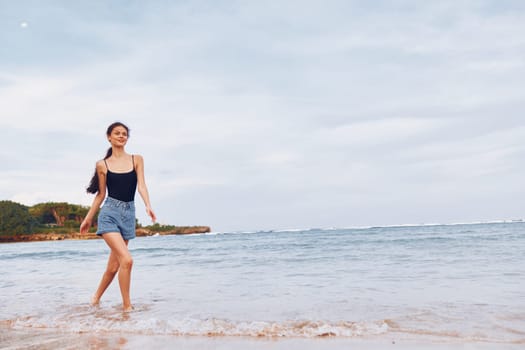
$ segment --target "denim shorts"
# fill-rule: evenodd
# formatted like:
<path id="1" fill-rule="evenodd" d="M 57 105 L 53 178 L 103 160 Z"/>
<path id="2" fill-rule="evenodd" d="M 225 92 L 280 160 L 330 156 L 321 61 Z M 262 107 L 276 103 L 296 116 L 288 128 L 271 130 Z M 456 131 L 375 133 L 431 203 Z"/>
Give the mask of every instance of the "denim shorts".
<path id="1" fill-rule="evenodd" d="M 98 224 L 97 235 L 101 236 L 105 233 L 112 232 L 120 232 L 124 240 L 129 240 L 136 237 L 135 228 L 136 228 L 135 207 L 133 201 L 129 202 L 124 202 L 111 197 L 107 197 L 98 215 Z"/>

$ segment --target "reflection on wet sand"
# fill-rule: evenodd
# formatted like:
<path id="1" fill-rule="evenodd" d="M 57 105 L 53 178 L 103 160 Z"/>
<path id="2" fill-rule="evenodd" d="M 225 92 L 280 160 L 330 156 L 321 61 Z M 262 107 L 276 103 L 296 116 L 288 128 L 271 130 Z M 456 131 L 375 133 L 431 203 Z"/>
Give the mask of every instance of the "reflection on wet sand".
<path id="1" fill-rule="evenodd" d="M 126 338 L 121 336 L 117 337 L 102 337 L 98 334 L 92 334 L 88 336 L 87 343 L 89 349 L 94 350 L 116 350 L 123 349 L 128 342 Z"/>

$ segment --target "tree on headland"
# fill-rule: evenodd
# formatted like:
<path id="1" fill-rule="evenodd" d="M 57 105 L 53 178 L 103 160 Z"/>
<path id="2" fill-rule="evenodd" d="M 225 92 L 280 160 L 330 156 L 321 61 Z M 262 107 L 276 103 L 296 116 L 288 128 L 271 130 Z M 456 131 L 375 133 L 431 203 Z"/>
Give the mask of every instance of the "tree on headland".
<path id="1" fill-rule="evenodd" d="M 81 222 L 89 210 L 89 207 L 63 202 L 54 202 L 40 203 L 30 207 L 11 201 L 5 200 L 0 202 L 0 242 L 13 242 L 43 240 L 58 240 L 70 238 L 78 239 L 78 233 Z M 137 236 L 147 236 L 157 234 L 181 234 L 206 233 L 211 231 L 210 227 L 206 226 L 179 226 L 154 224 L 149 226 L 142 226 L 136 218 Z M 93 225 L 90 232 L 96 232 L 97 215 L 95 215 Z M 84 237 L 89 238 L 97 235 L 93 235 Z"/>
<path id="2" fill-rule="evenodd" d="M 30 214 L 27 206 L 15 202 L 4 200 L 0 202 L 0 234 L 12 234 L 31 233 L 36 223 L 36 222 Z"/>
<path id="3" fill-rule="evenodd" d="M 73 232 L 79 229 L 81 222 L 90 208 L 84 206 L 62 202 L 54 202 L 40 203 L 30 207 L 14 202 L 5 200 L 0 202 L 0 235 L 6 235 L 27 234 L 43 232 L 58 232 L 62 233 Z"/>
<path id="4" fill-rule="evenodd" d="M 48 202 L 37 204 L 29 208 L 29 213 L 42 225 L 51 225 L 61 227 L 75 227 L 79 226 L 89 209 L 83 206 L 71 204 L 64 202 Z"/>

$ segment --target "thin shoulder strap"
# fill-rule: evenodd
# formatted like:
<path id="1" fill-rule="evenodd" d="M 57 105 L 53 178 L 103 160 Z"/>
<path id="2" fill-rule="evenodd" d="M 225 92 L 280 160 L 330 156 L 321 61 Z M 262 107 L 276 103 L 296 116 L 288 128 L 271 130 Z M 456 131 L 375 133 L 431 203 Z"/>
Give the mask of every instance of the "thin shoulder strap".
<path id="1" fill-rule="evenodd" d="M 135 169 L 134 156 L 132 153 L 132 159 L 133 169 Z"/>
<path id="2" fill-rule="evenodd" d="M 103 159 L 106 166 L 106 169 L 109 170 L 109 168 L 107 164 L 106 159 Z"/>

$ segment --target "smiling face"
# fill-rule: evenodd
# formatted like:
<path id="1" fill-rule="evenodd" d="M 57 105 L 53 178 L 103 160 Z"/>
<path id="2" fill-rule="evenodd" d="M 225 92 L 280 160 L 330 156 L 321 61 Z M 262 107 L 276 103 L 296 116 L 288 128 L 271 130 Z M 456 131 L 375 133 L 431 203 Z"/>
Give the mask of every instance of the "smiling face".
<path id="1" fill-rule="evenodd" d="M 128 130 L 124 127 L 119 125 L 113 128 L 108 136 L 108 141 L 110 142 L 112 146 L 119 147 L 123 147 L 126 145 L 128 138 Z"/>

